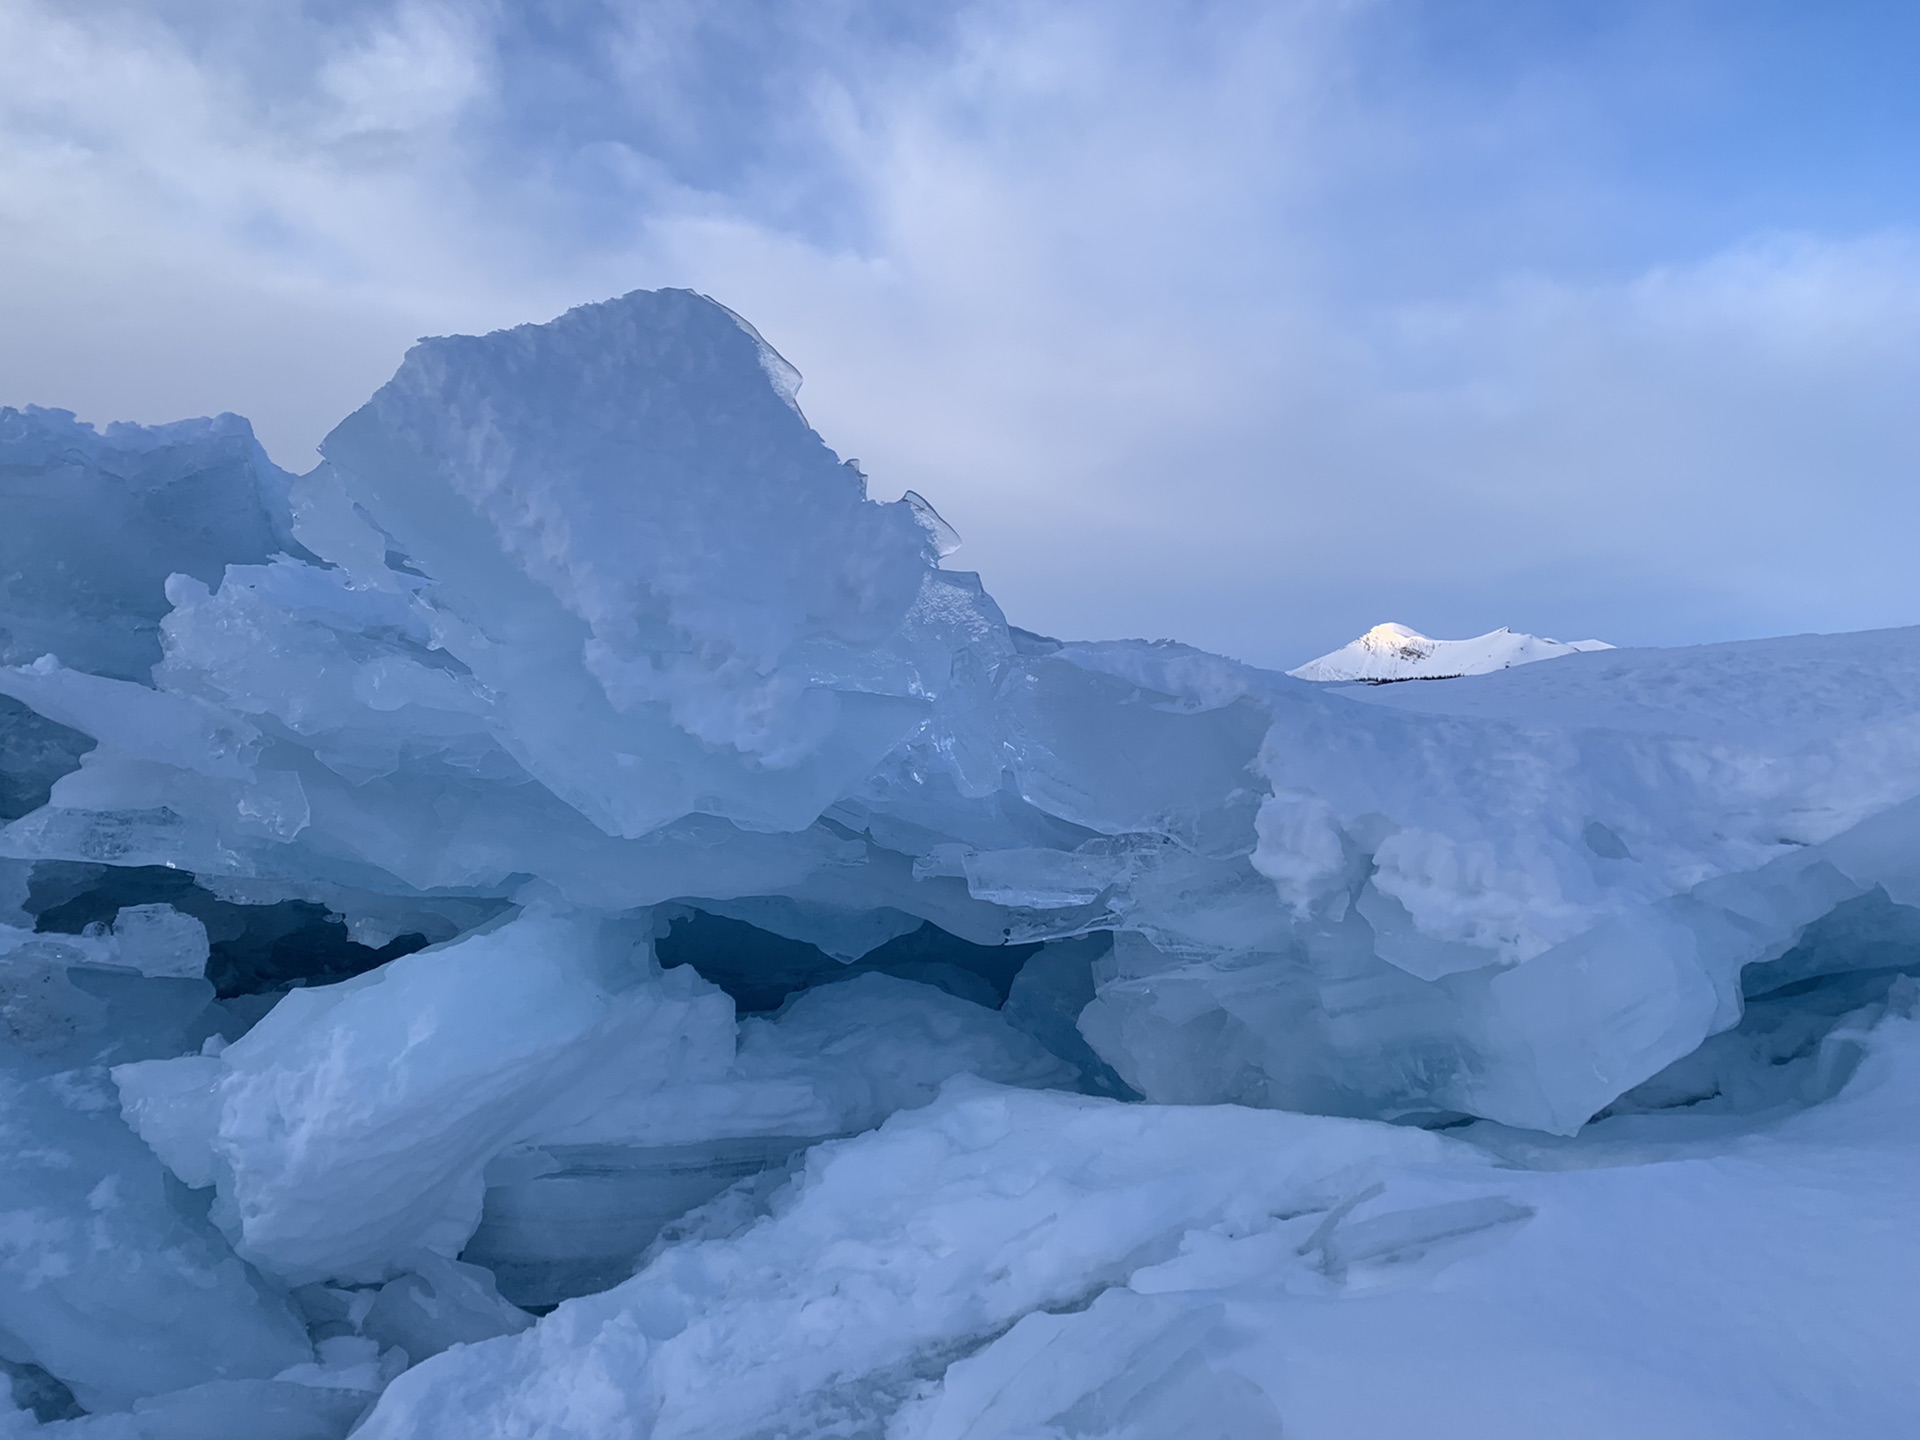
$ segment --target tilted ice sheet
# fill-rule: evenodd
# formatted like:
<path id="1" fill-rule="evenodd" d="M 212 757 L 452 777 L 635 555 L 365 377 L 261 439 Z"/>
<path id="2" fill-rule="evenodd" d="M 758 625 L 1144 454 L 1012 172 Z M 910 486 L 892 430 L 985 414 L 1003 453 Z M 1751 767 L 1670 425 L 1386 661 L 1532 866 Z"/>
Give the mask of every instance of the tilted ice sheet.
<path id="1" fill-rule="evenodd" d="M 805 992 L 777 1016 L 748 1018 L 736 1039 L 732 1002 L 685 967 L 661 973 L 651 962 L 645 924 L 535 911 L 340 984 L 294 990 L 242 1038 L 212 1053 L 121 1065 L 112 1071 L 127 1119 L 184 1185 L 216 1189 L 212 1215 L 244 1258 L 288 1284 L 382 1281 L 434 1257 L 458 1256 L 481 1222 L 488 1178 L 519 1193 L 517 1231 L 495 1224 L 481 1240 L 488 1258 L 519 1265 L 521 1248 L 539 1245 L 540 1178 L 586 1147 L 600 1153 L 599 1168 L 644 1169 L 647 1152 L 672 1148 L 683 1172 L 696 1147 L 756 1137 L 785 1143 L 766 1152 L 769 1164 L 813 1140 L 868 1129 L 899 1109 L 926 1104 L 945 1080 L 963 1072 L 1023 1085 L 1071 1085 L 1076 1073 L 994 1012 L 923 985 L 875 974 Z M 591 1235 L 576 1236 L 583 1254 L 621 1258 L 617 1242 L 633 1228 L 609 1213 L 610 1239 L 596 1249 Z M 616 1184 L 604 1198 L 615 1208 L 638 1197 Z M 657 1217 L 664 1221 L 712 1194 L 712 1189 Z M 626 1257 L 635 1260 L 652 1235 L 640 1235 Z M 592 1200 L 560 1186 L 574 1206 Z"/>
<path id="2" fill-rule="evenodd" d="M 527 1136 L 573 1122 L 602 1103 L 727 1066 L 732 1050 L 731 1003 L 690 973 L 651 970 L 643 935 L 591 919 L 531 913 L 437 949 L 420 952 L 338 985 L 293 991 L 244 1037 L 217 1053 L 119 1066 L 113 1073 L 128 1120 L 185 1185 L 216 1188 L 213 1216 L 242 1256 L 290 1285 L 322 1280 L 379 1281 L 410 1267 L 418 1251 L 455 1256 L 480 1220 L 486 1163 Z"/>
<path id="3" fill-rule="evenodd" d="M 881 647 L 899 631 L 935 552 L 911 506 L 868 503 L 862 478 L 827 450 L 765 373 L 766 347 L 747 326 L 687 292 L 662 292 L 637 304 L 584 307 L 555 322 L 485 338 L 423 341 L 388 385 L 323 442 L 327 464 L 300 484 L 299 535 L 362 581 L 392 586 L 394 575 L 359 514 L 427 580 L 416 589 L 439 643 L 490 689 L 508 748 L 543 782 L 614 834 L 640 835 L 697 808 L 771 828 L 800 829 L 879 761 L 924 714 L 910 661 Z"/>
<path id="4" fill-rule="evenodd" d="M 618 1079 L 629 1063 L 616 1056 L 603 1075 L 583 1075 L 578 1090 L 593 1099 L 586 1105 L 558 1105 L 490 1168 L 483 1218 L 463 1257 L 495 1269 L 510 1299 L 543 1306 L 626 1279 L 669 1223 L 743 1179 L 775 1170 L 814 1142 L 871 1129 L 897 1111 L 926 1105 L 953 1076 L 967 1074 L 1010 1085 L 1071 1088 L 1078 1073 L 994 1011 L 926 985 L 877 973 L 804 990 L 775 1015 L 745 1017 L 725 1073 L 688 1071 L 665 1085 L 616 1091 L 605 1082 Z"/>
<path id="5" fill-rule="evenodd" d="M 1572 1129 L 1626 1088 L 1738 1019 L 1741 968 L 1781 955 L 1814 919 L 1878 886 L 1902 904 L 1920 903 L 1915 842 L 1920 810 L 1920 631 L 1821 640 L 1582 655 L 1466 682 L 1364 689 L 1315 709 L 1276 701 L 1257 764 L 1272 788 L 1261 802 L 1250 864 L 1271 881 L 1289 918 L 1279 925 L 1253 905 L 1225 903 L 1197 916 L 1135 915 L 1140 933 L 1120 936 L 1082 1028 L 1128 1080 L 1154 1098 L 1227 1099 L 1377 1113 L 1449 1109 L 1549 1129 Z M 1088 662 L 1211 707 L 1259 693 L 1272 682 L 1258 673 L 1174 647 L 1074 647 Z"/>

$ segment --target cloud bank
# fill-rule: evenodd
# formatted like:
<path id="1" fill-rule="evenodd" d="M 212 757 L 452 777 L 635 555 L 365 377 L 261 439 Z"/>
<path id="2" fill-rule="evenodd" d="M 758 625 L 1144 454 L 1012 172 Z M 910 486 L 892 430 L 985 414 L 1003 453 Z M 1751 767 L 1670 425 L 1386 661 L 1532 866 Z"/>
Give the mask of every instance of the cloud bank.
<path id="1" fill-rule="evenodd" d="M 740 310 L 808 376 L 800 399 L 814 425 L 889 497 L 910 486 L 936 500 L 1016 622 L 1067 635 L 1169 634 L 1265 663 L 1292 664 L 1386 618 L 1451 635 L 1509 625 L 1564 637 L 1659 643 L 1920 621 L 1920 589 L 1904 538 L 1919 524 L 1920 232 L 1890 156 L 1915 137 L 1911 112 L 1864 107 L 1887 36 L 1837 17 L 1810 37 L 1786 7 L 1554 6 L 1551 20 L 1473 4 L 963 4 L 898 16 L 869 5 L 99 5 L 0 1 L 0 403 L 62 404 L 96 420 L 242 411 L 283 465 L 305 469 L 323 431 L 385 378 L 415 335 L 509 325 L 637 286 L 691 285 Z"/>

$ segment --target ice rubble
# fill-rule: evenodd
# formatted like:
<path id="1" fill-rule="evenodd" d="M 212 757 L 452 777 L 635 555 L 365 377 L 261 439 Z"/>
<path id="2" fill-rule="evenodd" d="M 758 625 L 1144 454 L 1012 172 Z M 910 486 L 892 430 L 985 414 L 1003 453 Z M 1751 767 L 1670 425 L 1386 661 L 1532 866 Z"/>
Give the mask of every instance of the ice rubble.
<path id="1" fill-rule="evenodd" d="M 185 1185 L 217 1190 L 212 1214 L 241 1256 L 288 1283 L 376 1283 L 430 1255 L 457 1257 L 481 1224 L 489 1163 L 508 1157 L 495 1205 L 518 1213 L 491 1226 L 478 1253 L 531 1287 L 529 1247 L 569 1240 L 576 1265 L 632 1259 L 654 1236 L 633 1233 L 636 1186 L 615 1187 L 598 1217 L 579 1213 L 586 1197 L 537 1183 L 563 1166 L 555 1158 L 594 1148 L 601 1165 L 637 1169 L 673 1146 L 683 1192 L 705 1157 L 748 1139 L 751 1153 L 779 1158 L 815 1140 L 870 1128 L 898 1108 L 926 1103 L 943 1080 L 962 1072 L 1025 1085 L 1067 1084 L 1073 1072 L 988 1009 L 877 974 L 809 991 L 772 1019 L 749 1019 L 736 1030 L 731 1002 L 686 967 L 663 972 L 648 963 L 645 930 L 531 911 L 507 923 L 337 985 L 294 991 L 242 1038 L 212 1054 L 126 1064 L 112 1070 L 127 1121 Z M 668 1221 L 739 1177 L 722 1163 L 718 1183 L 658 1216 Z M 596 1218 L 616 1231 L 596 1245 L 580 1232 Z M 564 1218 L 542 1212 L 572 1200 Z"/>
<path id="2" fill-rule="evenodd" d="M 1334 691 L 1167 643 L 1063 643 L 1010 626 L 973 575 L 941 567 L 956 539 L 923 498 L 879 505 L 799 415 L 793 371 L 738 317 L 698 295 L 646 292 L 489 337 L 425 340 L 300 478 L 277 471 L 236 418 L 96 432 L 60 411 L 0 411 L 0 493 L 15 524 L 0 546 L 0 1076 L 15 1164 L 0 1183 L 0 1359 L 51 1432 L 86 1437 L 240 1434 L 337 1435 L 400 1370 L 364 1433 L 746 1434 L 777 1416 L 807 1433 L 1143 1435 L 1268 1434 L 1321 1391 L 1277 1393 L 1245 1342 L 1246 1318 L 1297 1339 L 1295 1312 L 1473 1255 L 1563 1243 L 1587 1191 L 1537 1174 L 1560 1150 L 1486 1147 L 1508 1132 L 1631 1134 L 1673 1111 L 1730 1124 L 1832 1099 L 1900 1008 L 1920 940 L 1920 631 L 1563 657 L 1457 684 Z M 1476 1148 L 1378 1122 L 1478 1120 Z"/>
<path id="3" fill-rule="evenodd" d="M 938 567 L 942 538 L 923 501 L 879 504 L 805 425 L 764 343 L 721 307 L 678 291 L 581 308 L 548 325 L 420 344 L 391 383 L 324 442 L 325 464 L 295 481 L 232 442 L 230 422 L 147 442 L 204 490 L 218 478 L 292 537 L 276 557 L 237 549 L 217 588 L 184 571 L 169 578 L 152 686 L 44 656 L 0 672 L 0 692 L 93 744 L 0 839 L 15 860 L 174 868 L 223 901 L 316 902 L 370 936 L 467 928 L 448 901 L 547 902 L 609 912 L 691 903 L 849 958 L 924 920 L 980 945 L 1114 934 L 1085 1030 L 1106 1063 L 1147 1098 L 1241 1100 L 1358 1114 L 1470 1114 L 1565 1131 L 1737 1018 L 1739 969 L 1778 954 L 1817 915 L 1878 885 L 1906 897 L 1902 805 L 1920 794 L 1920 666 L 1912 633 L 1690 651 L 1583 653 L 1479 682 L 1480 711 L 1328 692 L 1172 645 L 1053 643 L 1008 626 L 973 576 Z M 75 429 L 70 418 L 34 411 L 7 422 L 30 466 Z M 74 443 L 60 462 L 89 476 L 76 505 L 116 482 L 115 456 Z"/>

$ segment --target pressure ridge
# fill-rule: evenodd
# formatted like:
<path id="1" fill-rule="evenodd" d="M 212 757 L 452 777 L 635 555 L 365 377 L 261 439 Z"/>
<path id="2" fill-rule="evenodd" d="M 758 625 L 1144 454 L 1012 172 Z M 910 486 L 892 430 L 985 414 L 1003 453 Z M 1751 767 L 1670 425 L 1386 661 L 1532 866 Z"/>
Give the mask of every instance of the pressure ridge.
<path id="1" fill-rule="evenodd" d="M 0 1124 L 3 1136 L 0 1333 L 22 1427 L 78 1436 L 273 1435 L 760 1435 L 1174 1434 L 1201 1403 L 1228 1435 L 1279 1433 L 1280 1402 L 1234 1354 L 1215 1292 L 1265 1265 L 1319 1304 L 1474 1246 L 1518 1245 L 1553 1183 L 1503 1178 L 1603 1118 L 1861 1104 L 1854 1071 L 1905 1024 L 1920 941 L 1920 629 L 1655 651 L 1586 649 L 1446 684 L 1330 688 L 1165 642 L 1051 640 L 1011 625 L 974 574 L 945 567 L 955 538 L 920 496 L 882 504 L 805 422 L 796 372 L 735 314 L 701 295 L 637 293 L 489 336 L 425 339 L 300 477 L 275 468 L 237 417 L 96 430 L 61 410 L 0 410 Z M 1497 1161 L 1449 1128 L 1508 1137 Z"/>

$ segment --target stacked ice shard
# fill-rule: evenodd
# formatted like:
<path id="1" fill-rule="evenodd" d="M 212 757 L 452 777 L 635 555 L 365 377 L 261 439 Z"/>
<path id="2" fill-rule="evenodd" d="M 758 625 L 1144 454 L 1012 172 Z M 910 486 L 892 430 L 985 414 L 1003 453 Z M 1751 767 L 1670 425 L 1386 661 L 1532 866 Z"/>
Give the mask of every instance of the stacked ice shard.
<path id="1" fill-rule="evenodd" d="M 883 505 L 804 422 L 792 369 L 731 311 L 671 290 L 580 308 L 545 326 L 422 342 L 300 478 L 275 469 L 237 418 L 96 432 L 60 411 L 0 413 L 0 1070 L 10 1151 L 0 1233 L 0 1358 L 53 1401 L 150 1416 L 99 1436 L 192 1433 L 231 1400 L 258 1435 L 335 1433 L 402 1367 L 495 1336 L 506 1390 L 443 1361 L 410 1374 L 370 1421 L 371 1434 L 756 1434 L 774 1415 L 924 1434 L 1002 1434 L 1025 1379 L 974 1396 L 984 1359 L 933 1398 L 915 1388 L 967 1345 L 1135 1347 L 1174 1388 L 1229 1396 L 1252 1435 L 1273 1413 L 1200 1360 L 1220 1317 L 1149 1297 L 1201 1232 L 1311 1259 L 1312 1286 L 1455 1235 L 1504 1233 L 1528 1213 L 1458 1152 L 1405 1128 L 1162 1108 L 1237 1104 L 1429 1125 L 1471 1117 L 1569 1135 L 1599 1112 L 1753 1089 L 1765 1102 L 1830 1094 L 1852 1061 L 1820 1039 L 1850 1014 L 1879 1015 L 1920 929 L 1920 631 L 1568 657 L 1471 680 L 1339 693 L 1168 643 L 1063 643 L 1011 627 L 974 575 L 943 567 L 953 535 L 919 496 Z M 1443 1197 L 1367 1219 L 1374 1171 L 1429 1167 L 1463 1175 Z M 1112 1378 L 1045 1400 L 1090 1434 L 1134 1404 Z M 697 1420 L 692 1395 L 772 1348 L 801 1348 Z M 1744 1002 L 1825 985 L 1825 1010 L 1770 1010 Z M 1131 1288 L 1055 1334 L 1032 1316 Z M 881 1230 L 909 1248 L 854 1253 Z"/>

